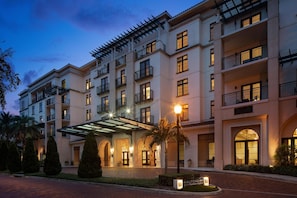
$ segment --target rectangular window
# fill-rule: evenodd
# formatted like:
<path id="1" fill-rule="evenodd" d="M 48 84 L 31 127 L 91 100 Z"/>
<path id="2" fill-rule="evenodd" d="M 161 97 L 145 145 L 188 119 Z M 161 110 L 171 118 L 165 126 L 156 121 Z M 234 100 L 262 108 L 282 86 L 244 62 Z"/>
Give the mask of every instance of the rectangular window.
<path id="1" fill-rule="evenodd" d="M 241 27 L 245 27 L 258 22 L 261 20 L 261 14 L 259 13 L 257 14 L 256 14 L 250 17 L 246 18 L 241 21 Z"/>
<path id="2" fill-rule="evenodd" d="M 149 54 L 155 51 L 156 51 L 156 41 L 154 41 L 146 45 L 146 54 Z"/>
<path id="3" fill-rule="evenodd" d="M 39 104 L 39 112 L 42 112 L 43 110 L 43 103 L 41 101 Z"/>
<path id="4" fill-rule="evenodd" d="M 188 70 L 188 55 L 183 55 L 185 56 L 178 57 L 177 60 L 177 73 L 180 73 Z"/>
<path id="5" fill-rule="evenodd" d="M 141 119 L 139 120 L 143 123 L 151 123 L 151 116 L 150 107 L 148 107 L 140 109 Z"/>
<path id="6" fill-rule="evenodd" d="M 188 30 L 184 31 L 178 34 L 177 35 L 176 49 L 180 49 L 188 46 L 188 31 L 186 31 Z"/>
<path id="7" fill-rule="evenodd" d="M 66 87 L 66 80 L 64 78 L 61 82 L 61 87 L 65 89 Z"/>
<path id="8" fill-rule="evenodd" d="M 122 154 L 122 164 L 128 166 L 129 164 L 129 155 L 128 151 L 123 151 Z"/>
<path id="9" fill-rule="evenodd" d="M 210 77 L 210 91 L 214 91 L 215 86 L 214 75 L 215 74 L 211 74 Z"/>
<path id="10" fill-rule="evenodd" d="M 142 165 L 150 165 L 150 160 L 149 156 L 150 152 L 147 150 L 143 150 L 142 153 Z"/>
<path id="11" fill-rule="evenodd" d="M 121 106 L 122 106 L 126 105 L 126 93 L 124 89 L 122 92 L 121 90 Z"/>
<path id="12" fill-rule="evenodd" d="M 124 69 L 120 71 L 121 79 L 121 85 L 126 84 L 126 78 L 125 73 L 125 69 Z"/>
<path id="13" fill-rule="evenodd" d="M 35 106 L 33 104 L 32 109 L 32 115 L 35 115 Z"/>
<path id="14" fill-rule="evenodd" d="M 184 79 L 177 82 L 177 96 L 181 96 L 189 94 L 188 93 L 188 79 Z"/>
<path id="15" fill-rule="evenodd" d="M 214 107 L 214 100 L 211 100 L 210 103 L 210 118 L 214 118 L 214 112 L 215 114 Z"/>
<path id="16" fill-rule="evenodd" d="M 143 101 L 150 100 L 152 97 L 151 93 L 150 82 L 140 85 L 140 93 L 141 101 Z"/>
<path id="17" fill-rule="evenodd" d="M 92 85 L 91 84 L 91 79 L 90 78 L 86 80 L 86 90 L 89 90 L 90 89 Z"/>
<path id="18" fill-rule="evenodd" d="M 183 104 L 182 107 L 181 117 L 181 121 L 185 121 L 189 120 L 189 105 L 187 104 Z"/>
<path id="19" fill-rule="evenodd" d="M 214 53 L 214 49 L 212 49 L 214 48 L 210 49 L 210 66 L 214 66 L 214 59 L 215 61 L 214 57 L 215 59 Z"/>
<path id="20" fill-rule="evenodd" d="M 241 58 L 241 64 L 243 64 L 257 59 L 261 57 L 262 57 L 262 46 L 259 46 L 257 47 L 243 51 L 240 56 Z"/>
<path id="21" fill-rule="evenodd" d="M 92 120 L 91 119 L 91 109 L 87 109 L 86 112 L 86 121 Z"/>
<path id="22" fill-rule="evenodd" d="M 211 42 L 214 38 L 214 27 L 215 23 L 211 23 L 210 26 L 210 40 Z"/>
<path id="23" fill-rule="evenodd" d="M 144 78 L 145 77 L 150 76 L 150 61 L 148 58 L 147 60 L 140 62 L 140 78 Z"/>
<path id="24" fill-rule="evenodd" d="M 102 97 L 101 100 L 102 112 L 107 111 L 108 111 L 109 103 L 108 96 L 104 96 L 106 97 Z"/>
<path id="25" fill-rule="evenodd" d="M 91 103 L 91 94 L 86 94 L 86 105 L 90 105 Z"/>
<path id="26" fill-rule="evenodd" d="M 260 100 L 261 98 L 261 83 L 259 82 L 255 83 L 249 84 L 246 85 L 243 85 L 241 89 L 242 93 L 242 101 L 244 102 Z"/>

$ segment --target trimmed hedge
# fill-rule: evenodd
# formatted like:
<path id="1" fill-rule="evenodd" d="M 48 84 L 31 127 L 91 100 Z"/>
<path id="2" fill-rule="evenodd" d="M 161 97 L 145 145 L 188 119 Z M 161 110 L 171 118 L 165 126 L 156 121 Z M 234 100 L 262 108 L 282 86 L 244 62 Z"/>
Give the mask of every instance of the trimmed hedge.
<path id="1" fill-rule="evenodd" d="M 26 144 L 23 156 L 23 169 L 24 173 L 30 173 L 39 172 L 40 168 L 40 167 L 39 163 L 38 158 L 34 149 L 34 146 L 32 138 L 27 138 L 26 140 Z"/>
<path id="2" fill-rule="evenodd" d="M 44 161 L 44 170 L 43 170 L 46 175 L 56 175 L 60 173 L 62 169 L 61 164 L 59 158 L 59 154 L 57 150 L 57 147 L 55 139 L 51 136 L 50 136 L 47 143 L 47 148 L 46 157 Z"/>
<path id="3" fill-rule="evenodd" d="M 269 167 L 271 166 L 253 165 L 225 165 L 223 169 L 225 170 L 240 171 L 254 172 L 263 173 L 277 174 L 284 175 L 292 176 L 297 177 L 297 166 L 277 166 Z"/>

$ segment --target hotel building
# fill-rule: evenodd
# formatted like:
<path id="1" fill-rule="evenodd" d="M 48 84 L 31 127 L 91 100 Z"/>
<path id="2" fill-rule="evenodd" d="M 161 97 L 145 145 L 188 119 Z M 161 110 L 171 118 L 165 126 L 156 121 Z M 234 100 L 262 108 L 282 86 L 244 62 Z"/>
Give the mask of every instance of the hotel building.
<path id="1" fill-rule="evenodd" d="M 205 0 L 173 17 L 166 11 L 157 16 L 149 18 L 90 52 L 94 60 L 80 67 L 69 64 L 59 69 L 51 71 L 29 85 L 27 89 L 20 93 L 20 114 L 34 117 L 41 124 L 44 137 L 39 142 L 38 152 L 41 159 L 44 155 L 48 136 L 55 136 L 62 165 L 78 165 L 83 149 L 85 135 L 91 131 L 95 133 L 102 165 L 109 167 L 121 166 L 132 167 L 164 167 L 164 144 L 149 147 L 149 139 L 144 139 L 144 134 L 162 118 L 167 118 L 171 123 L 176 121 L 174 106 L 179 103 L 182 107 L 180 131 L 189 138 L 191 144 L 179 143 L 179 163 L 182 168 L 212 167 L 220 169 L 229 164 L 250 164 L 273 165 L 276 148 L 283 143 L 297 149 L 297 93 L 296 89 L 297 67 L 297 8 L 294 0 Z M 168 145 L 168 167 L 177 167 L 177 143 L 173 138 Z"/>

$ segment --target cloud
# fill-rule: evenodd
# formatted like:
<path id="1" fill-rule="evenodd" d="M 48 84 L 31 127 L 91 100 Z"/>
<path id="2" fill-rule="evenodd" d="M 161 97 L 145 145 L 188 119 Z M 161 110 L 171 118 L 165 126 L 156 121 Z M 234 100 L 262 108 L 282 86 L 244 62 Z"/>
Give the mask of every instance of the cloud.
<path id="1" fill-rule="evenodd" d="M 22 81 L 25 86 L 28 86 L 30 83 L 31 85 L 32 79 L 36 79 L 36 78 L 38 75 L 37 71 L 33 70 L 30 70 L 25 73 L 24 74 Z"/>

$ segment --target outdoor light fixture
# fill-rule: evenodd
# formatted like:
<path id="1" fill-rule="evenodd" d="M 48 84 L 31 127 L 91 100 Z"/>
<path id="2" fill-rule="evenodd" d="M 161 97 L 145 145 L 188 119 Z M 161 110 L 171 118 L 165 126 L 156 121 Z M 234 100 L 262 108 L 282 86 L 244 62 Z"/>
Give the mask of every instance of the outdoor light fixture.
<path id="1" fill-rule="evenodd" d="M 182 111 L 182 109 L 181 105 L 178 105 L 178 104 L 174 106 L 174 111 L 177 117 L 177 138 L 176 136 L 177 142 L 177 173 L 180 173 L 180 169 L 179 160 L 180 162 L 179 158 L 180 160 L 179 149 L 179 131 L 180 115 Z"/>
<path id="2" fill-rule="evenodd" d="M 113 113 L 111 111 L 108 116 L 110 117 L 108 118 L 113 118 Z"/>
<path id="3" fill-rule="evenodd" d="M 114 147 L 110 148 L 111 156 L 113 157 L 114 152 L 114 148 L 112 148 Z"/>
<path id="4" fill-rule="evenodd" d="M 133 153 L 134 149 L 132 145 L 130 148 L 129 146 L 130 157 L 133 157 Z"/>
<path id="5" fill-rule="evenodd" d="M 205 186 L 209 186 L 209 177 L 203 177 L 203 185 Z"/>
<path id="6" fill-rule="evenodd" d="M 128 107 L 126 110 L 126 114 L 127 112 L 129 114 L 131 111 Z"/>

